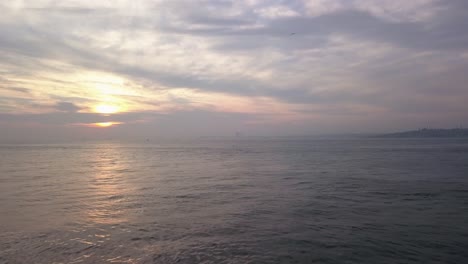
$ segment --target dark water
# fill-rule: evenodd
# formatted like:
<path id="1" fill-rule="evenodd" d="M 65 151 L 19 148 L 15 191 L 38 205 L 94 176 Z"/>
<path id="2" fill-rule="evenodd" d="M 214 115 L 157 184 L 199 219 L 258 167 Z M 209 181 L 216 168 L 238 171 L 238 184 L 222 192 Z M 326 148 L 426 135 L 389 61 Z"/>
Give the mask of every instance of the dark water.
<path id="1" fill-rule="evenodd" d="M 207 141 L 155 144 L 121 144 L 117 143 L 56 145 L 0 145 L 0 263 L 468 263 L 468 140 L 429 139 L 305 140 L 294 139 L 263 140 Z"/>

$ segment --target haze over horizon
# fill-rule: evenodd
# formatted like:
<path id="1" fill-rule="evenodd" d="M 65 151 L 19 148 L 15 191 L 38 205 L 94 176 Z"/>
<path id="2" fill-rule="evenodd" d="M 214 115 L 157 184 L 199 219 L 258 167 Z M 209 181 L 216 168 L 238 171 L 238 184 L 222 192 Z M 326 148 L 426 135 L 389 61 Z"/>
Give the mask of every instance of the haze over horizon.
<path id="1" fill-rule="evenodd" d="M 233 136 L 238 130 L 246 135 L 302 135 L 391 132 L 425 127 L 444 128 L 468 126 L 468 33 L 468 1 L 460 0 L 447 1 L 427 0 L 408 1 L 330 0 L 156 1 L 25 1 L 1 2 L 0 33 L 0 142 L 42 141 L 113 138 L 118 139 L 178 136 Z"/>

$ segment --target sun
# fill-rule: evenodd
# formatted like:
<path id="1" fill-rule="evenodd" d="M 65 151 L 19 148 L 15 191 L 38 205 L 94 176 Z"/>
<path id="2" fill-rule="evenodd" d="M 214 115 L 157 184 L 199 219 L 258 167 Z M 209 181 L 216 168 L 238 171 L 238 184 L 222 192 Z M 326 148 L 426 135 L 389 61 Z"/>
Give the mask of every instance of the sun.
<path id="1" fill-rule="evenodd" d="M 100 123 L 96 123 L 92 124 L 95 125 L 95 126 L 104 128 L 113 126 L 114 125 L 118 125 L 122 123 L 118 122 L 101 122 Z"/>
<path id="2" fill-rule="evenodd" d="M 119 109 L 120 108 L 114 105 L 104 104 L 100 104 L 94 107 L 94 111 L 97 113 L 106 114 L 110 114 L 117 113 Z"/>
<path id="3" fill-rule="evenodd" d="M 104 122 L 88 123 L 78 123 L 70 124 L 76 126 L 80 126 L 94 128 L 107 128 L 124 124 L 123 122 L 117 122 L 112 121 L 108 122 Z"/>

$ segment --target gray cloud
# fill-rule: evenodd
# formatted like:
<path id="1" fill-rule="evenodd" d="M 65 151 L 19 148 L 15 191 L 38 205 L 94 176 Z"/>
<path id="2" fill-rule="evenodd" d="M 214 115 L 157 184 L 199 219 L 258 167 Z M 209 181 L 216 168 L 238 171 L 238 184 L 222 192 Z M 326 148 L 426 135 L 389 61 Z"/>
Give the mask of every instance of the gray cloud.
<path id="1" fill-rule="evenodd" d="M 73 103 L 69 102 L 59 102 L 53 107 L 56 109 L 60 111 L 67 112 L 76 112 L 80 110 L 82 108 L 77 106 Z"/>
<path id="2" fill-rule="evenodd" d="M 214 23 L 212 28 L 195 29 L 179 28 L 169 28 L 165 30 L 180 33 L 206 35 L 224 38 L 231 36 L 240 36 L 244 39 L 235 45 L 230 40 L 221 47 L 237 49 L 242 48 L 246 49 L 270 47 L 289 49 L 302 48 L 313 48 L 320 44 L 325 37 L 334 34 L 345 34 L 356 38 L 360 38 L 391 43 L 395 45 L 417 49 L 457 49 L 466 50 L 468 45 L 468 38 L 466 32 L 468 21 L 460 13 L 459 8 L 468 9 L 462 4 L 451 3 L 452 5 L 448 6 L 443 18 L 427 24 L 415 22 L 393 22 L 384 20 L 362 11 L 354 10 L 345 10 L 316 17 L 303 17 L 281 18 L 267 22 L 260 28 L 247 29 L 238 28 L 243 24 L 241 23 L 221 27 Z M 296 34 L 291 37 L 291 33 Z"/>
<path id="3" fill-rule="evenodd" d="M 19 87 L 4 87 L 1 89 L 12 91 L 19 92 L 24 94 L 28 94 L 30 93 L 30 89 Z"/>

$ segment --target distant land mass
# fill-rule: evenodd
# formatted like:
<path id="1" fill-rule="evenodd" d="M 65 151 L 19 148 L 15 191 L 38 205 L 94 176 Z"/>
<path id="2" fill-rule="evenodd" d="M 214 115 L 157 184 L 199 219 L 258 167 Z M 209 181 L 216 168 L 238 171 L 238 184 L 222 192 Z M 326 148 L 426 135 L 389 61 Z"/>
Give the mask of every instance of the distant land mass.
<path id="1" fill-rule="evenodd" d="M 463 128 L 443 129 L 433 129 L 423 128 L 423 129 L 407 131 L 400 132 L 375 135 L 372 137 L 387 138 L 451 138 L 468 137 L 468 129 Z"/>

